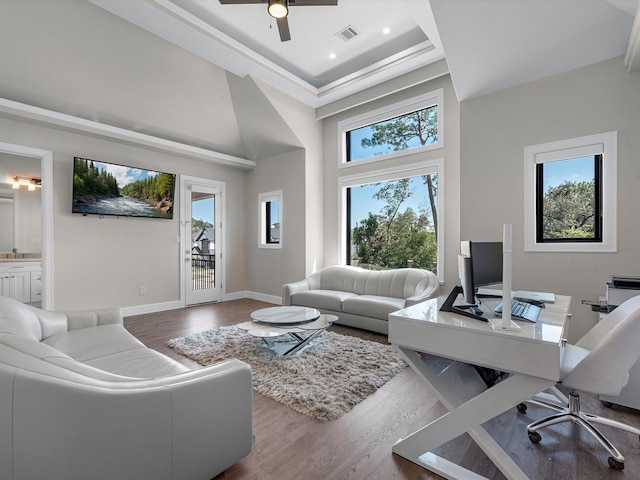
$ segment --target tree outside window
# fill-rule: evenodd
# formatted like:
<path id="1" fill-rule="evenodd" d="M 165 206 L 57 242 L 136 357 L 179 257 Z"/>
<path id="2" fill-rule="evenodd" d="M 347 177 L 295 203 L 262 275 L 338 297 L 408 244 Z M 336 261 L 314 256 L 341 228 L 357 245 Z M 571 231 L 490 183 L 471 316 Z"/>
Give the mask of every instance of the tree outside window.
<path id="1" fill-rule="evenodd" d="M 601 219 L 602 171 L 602 155 L 590 156 L 538 164 L 536 173 L 537 191 L 537 242 L 562 242 L 601 241 L 602 237 Z"/>
<path id="2" fill-rule="evenodd" d="M 437 217 L 436 208 L 432 209 L 427 183 L 434 191 L 434 206 L 437 202 L 437 173 L 383 182 L 373 183 L 347 188 L 348 222 L 348 247 L 349 257 L 346 262 L 373 269 L 400 268 L 411 266 L 437 272 L 438 251 L 437 246 L 437 231 L 434 221 Z"/>

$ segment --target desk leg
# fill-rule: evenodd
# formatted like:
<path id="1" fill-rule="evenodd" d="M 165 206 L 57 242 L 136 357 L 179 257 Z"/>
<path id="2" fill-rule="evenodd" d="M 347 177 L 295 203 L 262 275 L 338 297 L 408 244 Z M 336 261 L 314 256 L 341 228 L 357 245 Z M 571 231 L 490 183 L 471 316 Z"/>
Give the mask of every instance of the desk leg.
<path id="1" fill-rule="evenodd" d="M 400 351 L 411 366 L 434 390 L 441 401 L 450 412 L 394 445 L 393 452 L 448 479 L 482 478 L 472 472 L 445 460 L 429 451 L 467 432 L 508 479 L 527 479 L 526 475 L 481 425 L 485 422 L 532 396 L 554 385 L 554 381 L 523 375 L 513 375 L 489 389 L 486 388 L 472 366 L 457 362 L 453 362 L 442 371 L 433 371 L 429 364 L 429 356 L 422 357 L 413 351 L 401 348 Z"/>

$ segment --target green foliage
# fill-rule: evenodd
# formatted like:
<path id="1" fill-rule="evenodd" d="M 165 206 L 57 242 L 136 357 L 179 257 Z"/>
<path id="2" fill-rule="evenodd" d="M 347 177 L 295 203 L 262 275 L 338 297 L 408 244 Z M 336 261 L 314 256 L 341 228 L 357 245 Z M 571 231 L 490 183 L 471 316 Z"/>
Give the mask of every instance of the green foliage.
<path id="1" fill-rule="evenodd" d="M 543 235 L 545 239 L 556 239 L 571 238 L 575 239 L 586 238 L 595 238 L 595 182 L 593 181 L 573 182 L 567 181 L 555 187 L 550 187 L 544 195 L 543 200 Z"/>
<path id="2" fill-rule="evenodd" d="M 173 198 L 174 182 L 174 177 L 169 174 L 161 173 L 155 176 L 133 182 L 128 184 L 121 189 L 122 194 L 145 201 L 151 204 L 163 202 L 171 202 Z"/>
<path id="3" fill-rule="evenodd" d="M 362 147 L 368 148 L 380 146 L 388 146 L 389 150 L 396 151 L 407 149 L 412 141 L 418 140 L 421 146 L 437 141 L 438 135 L 437 106 L 433 106 L 428 108 L 394 118 L 390 120 L 372 125 L 373 135 L 371 138 L 364 138 L 361 142 Z"/>
<path id="4" fill-rule="evenodd" d="M 425 209 L 416 212 L 411 208 L 407 208 L 404 212 L 400 212 L 400 207 L 405 200 L 411 197 L 412 193 L 408 187 L 408 179 L 385 183 L 375 194 L 374 198 L 385 200 L 386 204 L 378 214 L 370 213 L 360 224 L 353 228 L 351 238 L 357 252 L 353 257 L 361 264 L 387 268 L 405 268 L 411 260 L 414 267 L 437 271 L 437 238 L 430 217 Z"/>
<path id="5" fill-rule="evenodd" d="M 192 218 L 191 224 L 192 226 L 192 233 L 195 233 L 207 228 L 213 228 L 213 224 L 204 220 Z"/>
<path id="6" fill-rule="evenodd" d="M 75 196 L 96 195 L 111 197 L 116 197 L 120 195 L 116 179 L 109 173 L 105 171 L 101 171 L 94 165 L 93 161 L 80 158 L 75 158 L 73 186 Z"/>

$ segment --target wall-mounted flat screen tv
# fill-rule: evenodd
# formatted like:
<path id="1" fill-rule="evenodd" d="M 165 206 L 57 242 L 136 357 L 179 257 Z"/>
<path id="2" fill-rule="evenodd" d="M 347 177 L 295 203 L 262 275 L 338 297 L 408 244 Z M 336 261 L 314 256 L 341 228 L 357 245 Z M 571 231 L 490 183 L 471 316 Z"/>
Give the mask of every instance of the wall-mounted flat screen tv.
<path id="1" fill-rule="evenodd" d="M 75 157 L 73 169 L 73 190 L 72 213 L 121 216 L 163 218 L 173 219 L 173 212 L 175 185 L 175 174 L 171 174 L 83 158 Z"/>

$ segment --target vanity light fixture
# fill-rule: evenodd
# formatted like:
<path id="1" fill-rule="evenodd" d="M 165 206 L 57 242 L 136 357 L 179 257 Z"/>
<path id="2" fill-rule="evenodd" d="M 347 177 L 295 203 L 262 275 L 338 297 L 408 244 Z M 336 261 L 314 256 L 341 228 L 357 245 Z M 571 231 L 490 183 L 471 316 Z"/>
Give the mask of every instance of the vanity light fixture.
<path id="1" fill-rule="evenodd" d="M 18 189 L 22 186 L 27 186 L 27 191 L 35 191 L 36 187 L 41 187 L 41 179 L 37 178 L 24 177 L 18 176 L 14 176 L 12 183 L 12 189 Z"/>

